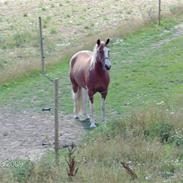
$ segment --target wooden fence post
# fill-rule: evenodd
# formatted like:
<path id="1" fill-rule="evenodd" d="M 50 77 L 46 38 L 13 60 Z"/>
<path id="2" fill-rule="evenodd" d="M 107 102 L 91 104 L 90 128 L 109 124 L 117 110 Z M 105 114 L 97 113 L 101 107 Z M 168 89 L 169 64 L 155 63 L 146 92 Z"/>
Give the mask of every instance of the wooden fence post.
<path id="1" fill-rule="evenodd" d="M 59 85 L 58 81 L 60 80 L 56 79 L 54 81 L 54 106 L 55 104 L 54 108 L 55 124 L 55 153 L 56 157 L 55 161 L 56 159 L 56 164 L 60 163 L 59 162 L 58 154 L 59 146 L 59 127 L 58 112 L 58 89 Z"/>
<path id="2" fill-rule="evenodd" d="M 42 27 L 42 21 L 40 16 L 39 19 L 39 25 L 40 39 L 40 43 L 41 57 L 41 71 L 43 75 L 45 72 L 45 59 L 44 61 L 45 58 L 44 53 L 43 42 Z"/>

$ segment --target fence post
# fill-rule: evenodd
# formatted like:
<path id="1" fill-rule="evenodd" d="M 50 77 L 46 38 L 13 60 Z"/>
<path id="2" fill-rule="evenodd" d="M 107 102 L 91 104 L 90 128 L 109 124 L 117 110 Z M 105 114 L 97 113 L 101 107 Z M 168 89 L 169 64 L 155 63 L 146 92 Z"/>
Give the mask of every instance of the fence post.
<path id="1" fill-rule="evenodd" d="M 42 33 L 42 21 L 40 16 L 39 19 L 39 25 L 40 39 L 40 43 L 41 57 L 41 70 L 43 75 L 45 72 L 45 59 L 44 61 L 45 58 L 44 53 L 43 42 L 43 38 L 44 40 Z"/>
<path id="2" fill-rule="evenodd" d="M 159 0 L 159 4 L 158 15 L 158 23 L 160 26 L 161 22 L 161 0 Z"/>
<path id="3" fill-rule="evenodd" d="M 55 104 L 54 108 L 55 124 L 55 156 L 56 154 L 55 158 L 56 157 L 55 161 L 56 159 L 56 164 L 60 163 L 59 162 L 58 154 L 59 146 L 59 127 L 58 112 L 58 89 L 59 85 L 58 81 L 60 80 L 56 79 L 54 81 L 54 106 Z"/>

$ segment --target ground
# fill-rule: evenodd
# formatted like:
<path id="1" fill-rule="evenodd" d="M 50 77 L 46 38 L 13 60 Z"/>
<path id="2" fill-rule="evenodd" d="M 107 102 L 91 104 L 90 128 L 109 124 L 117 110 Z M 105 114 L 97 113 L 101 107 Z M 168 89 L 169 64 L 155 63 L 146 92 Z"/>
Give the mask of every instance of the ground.
<path id="1" fill-rule="evenodd" d="M 40 158 L 43 153 L 48 150 L 53 150 L 54 146 L 54 118 L 53 114 L 49 112 L 35 113 L 22 112 L 22 113 L 11 113 L 6 109 L 0 109 L 0 125 L 1 131 L 0 140 L 1 148 L 0 157 L 0 161 L 16 159 L 17 158 L 22 158 L 22 159 L 26 158 L 30 159 L 34 161 Z M 72 144 L 72 143 L 77 144 L 85 133 L 86 129 L 79 121 L 75 121 L 71 116 L 64 116 L 61 114 L 59 114 L 60 134 L 59 132 L 60 142 L 60 146 L 65 147 Z"/>

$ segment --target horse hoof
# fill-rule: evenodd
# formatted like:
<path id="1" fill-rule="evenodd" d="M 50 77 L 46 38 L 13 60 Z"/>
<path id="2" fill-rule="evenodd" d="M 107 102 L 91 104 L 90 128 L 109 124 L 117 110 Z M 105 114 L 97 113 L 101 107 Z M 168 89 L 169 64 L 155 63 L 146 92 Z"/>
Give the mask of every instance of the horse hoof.
<path id="1" fill-rule="evenodd" d="M 90 128 L 96 128 L 96 124 L 95 123 L 91 123 Z"/>

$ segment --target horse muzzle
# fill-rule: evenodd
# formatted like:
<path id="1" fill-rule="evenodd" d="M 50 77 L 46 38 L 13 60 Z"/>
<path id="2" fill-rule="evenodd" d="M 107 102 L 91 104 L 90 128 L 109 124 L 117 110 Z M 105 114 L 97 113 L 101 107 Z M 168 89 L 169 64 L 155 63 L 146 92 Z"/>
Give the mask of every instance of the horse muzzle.
<path id="1" fill-rule="evenodd" d="M 105 65 L 106 70 L 110 70 L 111 68 L 111 66 Z"/>

